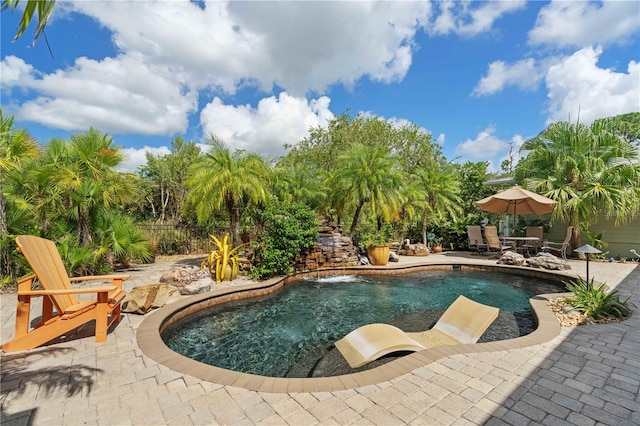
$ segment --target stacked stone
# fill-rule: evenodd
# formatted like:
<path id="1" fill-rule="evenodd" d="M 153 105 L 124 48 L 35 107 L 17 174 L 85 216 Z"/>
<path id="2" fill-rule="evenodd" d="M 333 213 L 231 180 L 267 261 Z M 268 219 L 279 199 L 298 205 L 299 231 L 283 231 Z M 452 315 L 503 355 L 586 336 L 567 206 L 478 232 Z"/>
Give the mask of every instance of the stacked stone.
<path id="1" fill-rule="evenodd" d="M 359 262 L 357 251 L 352 242 L 351 238 L 343 235 L 343 231 L 341 226 L 333 222 L 324 221 L 319 228 L 319 233 L 317 243 L 312 246 L 307 254 L 299 258 L 296 267 L 296 271 L 303 271 L 316 270 L 322 268 L 335 268 L 357 266 Z"/>

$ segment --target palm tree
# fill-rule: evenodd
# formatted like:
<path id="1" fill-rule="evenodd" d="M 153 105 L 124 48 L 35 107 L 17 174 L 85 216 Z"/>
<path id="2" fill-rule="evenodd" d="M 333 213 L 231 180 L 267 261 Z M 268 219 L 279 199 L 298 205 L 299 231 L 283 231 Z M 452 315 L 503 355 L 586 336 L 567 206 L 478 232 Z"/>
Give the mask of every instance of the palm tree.
<path id="1" fill-rule="evenodd" d="M 34 14 L 37 10 L 38 23 L 36 27 L 33 43 L 34 46 L 38 39 L 44 32 L 46 25 L 55 5 L 56 0 L 26 0 L 26 5 L 23 11 L 14 41 L 21 37 L 24 32 L 29 25 Z M 2 13 L 7 9 L 14 11 L 19 8 L 17 7 L 21 0 L 2 0 Z"/>
<path id="2" fill-rule="evenodd" d="M 3 115 L 2 108 L 0 108 L 0 258 L 2 266 L 1 271 L 3 277 L 8 277 L 12 282 L 15 277 L 15 272 L 11 261 L 9 248 L 7 214 L 4 196 L 4 189 L 3 180 L 5 176 L 12 175 L 21 176 L 20 170 L 27 162 L 39 155 L 40 151 L 37 144 L 25 129 L 16 129 L 14 126 L 14 116 L 6 117 Z"/>
<path id="3" fill-rule="evenodd" d="M 274 168 L 273 187 L 273 192 L 279 200 L 289 203 L 297 202 L 305 204 L 314 209 L 318 209 L 326 199 L 327 190 L 323 182 L 323 172 L 319 168 L 301 161 L 297 161 L 289 159 L 284 160 Z"/>
<path id="4" fill-rule="evenodd" d="M 218 210 L 224 207 L 229 216 L 233 243 L 237 245 L 240 241 L 240 222 L 244 208 L 250 204 L 256 205 L 267 201 L 270 170 L 264 159 L 257 154 L 236 150 L 233 154 L 223 141 L 212 135 L 209 142 L 211 146 L 210 152 L 200 157 L 190 170 L 190 176 L 186 182 L 189 189 L 188 201 L 195 206 L 199 222 L 204 222 Z"/>
<path id="5" fill-rule="evenodd" d="M 379 146 L 367 146 L 361 143 L 354 143 L 348 150 L 338 157 L 334 173 L 328 178 L 327 183 L 332 190 L 334 202 L 341 205 L 352 203 L 355 207 L 349 234 L 354 234 L 363 207 L 368 204 L 380 227 L 381 220 L 389 220 L 400 210 L 403 201 L 402 190 L 402 180 L 400 176 L 397 157 L 392 155 L 387 147 Z"/>
<path id="6" fill-rule="evenodd" d="M 69 216 L 77 223 L 77 237 L 80 244 L 84 246 L 93 244 L 93 237 L 91 227 L 91 221 L 99 209 L 104 208 L 109 209 L 132 201 L 136 194 L 134 180 L 131 174 L 119 172 L 117 168 L 123 162 L 124 158 L 121 147 L 113 145 L 113 141 L 111 137 L 92 128 L 87 132 L 72 136 L 70 141 L 67 145 L 56 140 L 46 147 L 47 155 L 50 159 L 57 159 L 56 169 L 53 173 L 53 183 L 61 188 L 61 192 L 69 208 Z"/>
<path id="7" fill-rule="evenodd" d="M 609 118 L 595 121 L 590 127 L 580 123 L 559 122 L 550 125 L 536 137 L 528 140 L 523 144 L 522 149 L 530 151 L 526 158 L 521 161 L 515 169 L 519 180 L 525 179 L 526 187 L 556 201 L 557 205 L 553 213 L 553 218 L 565 221 L 574 228 L 571 243 L 572 247 L 578 247 L 580 243 L 580 232 L 581 226 L 586 228 L 597 220 L 598 216 L 602 213 L 619 224 L 638 216 L 640 212 L 640 153 L 637 147 L 620 137 L 615 130 L 615 122 Z"/>
<path id="8" fill-rule="evenodd" d="M 422 195 L 418 198 L 418 204 L 422 209 L 422 229 L 423 243 L 427 245 L 427 227 L 431 216 L 432 221 L 442 220 L 448 215 L 454 219 L 463 212 L 462 201 L 459 195 L 460 191 L 460 186 L 452 166 L 442 162 L 434 161 L 425 168 L 418 169 L 415 175 L 418 193 Z"/>

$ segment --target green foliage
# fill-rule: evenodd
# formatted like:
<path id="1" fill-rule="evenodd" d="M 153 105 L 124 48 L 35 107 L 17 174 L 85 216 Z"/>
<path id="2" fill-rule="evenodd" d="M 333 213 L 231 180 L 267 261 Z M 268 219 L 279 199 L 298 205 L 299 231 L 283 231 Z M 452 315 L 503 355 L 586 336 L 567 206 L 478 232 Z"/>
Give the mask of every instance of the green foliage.
<path id="1" fill-rule="evenodd" d="M 574 281 L 564 282 L 566 288 L 574 294 L 568 301 L 575 309 L 583 313 L 596 319 L 609 316 L 624 317 L 630 314 L 629 303 L 628 299 L 621 301 L 617 291 L 607 292 L 604 284 L 596 286 L 593 279 L 589 282 L 580 277 Z"/>
<path id="2" fill-rule="evenodd" d="M 93 250 L 89 247 L 79 245 L 77 239 L 72 235 L 68 234 L 61 237 L 56 241 L 56 245 L 69 276 L 82 276 L 91 275 L 97 271 L 97 265 L 94 263 L 95 257 Z"/>
<path id="3" fill-rule="evenodd" d="M 37 23 L 32 44 L 32 47 L 44 32 L 48 20 L 52 12 L 56 2 L 55 0 L 26 0 L 26 5 L 23 10 L 20 22 L 15 36 L 13 42 L 20 38 L 29 26 L 34 14 L 37 12 L 38 23 Z M 12 13 L 16 11 L 21 0 L 2 0 L 2 12 L 8 9 L 10 9 Z"/>
<path id="4" fill-rule="evenodd" d="M 96 253 L 96 257 L 104 256 L 107 263 L 110 264 L 117 262 L 126 265 L 132 260 L 146 262 L 151 260 L 152 256 L 150 244 L 145 234 L 136 226 L 131 218 L 122 215 L 117 212 L 107 210 L 99 212 L 93 225 L 96 234 L 95 242 L 97 246 Z"/>
<path id="5" fill-rule="evenodd" d="M 212 136 L 210 140 L 210 151 L 203 156 L 198 157 L 198 161 L 190 168 L 190 173 L 187 185 L 188 190 L 187 203 L 196 210 L 199 223 L 206 223 L 211 216 L 223 209 L 227 212 L 230 221 L 232 241 L 237 244 L 240 240 L 239 229 L 244 211 L 250 206 L 260 205 L 268 200 L 268 193 L 271 170 L 263 158 L 257 154 L 239 150 L 232 152 L 222 140 Z"/>
<path id="6" fill-rule="evenodd" d="M 383 224 L 379 229 L 374 223 L 367 223 L 360 227 L 360 230 L 355 234 L 354 239 L 356 242 L 364 248 L 389 245 L 392 238 L 392 227 L 388 224 Z"/>
<path id="7" fill-rule="evenodd" d="M 316 243 L 318 232 L 318 221 L 314 212 L 306 205 L 294 203 L 283 203 L 274 199 L 267 208 L 260 213 L 260 225 L 262 229 L 259 235 L 259 239 L 253 245 L 255 256 L 251 270 L 251 274 L 254 279 L 264 279 L 279 275 L 291 274 L 294 269 L 296 257 Z"/>
<path id="8" fill-rule="evenodd" d="M 555 200 L 557 204 L 551 218 L 565 222 L 574 227 L 571 242 L 572 247 L 577 247 L 580 243 L 580 231 L 594 223 L 601 214 L 614 219 L 616 224 L 622 224 L 640 215 L 640 164 L 637 160 L 640 153 L 639 147 L 625 139 L 620 133 L 620 120 L 615 118 L 607 118 L 594 121 L 590 126 L 579 123 L 560 122 L 551 124 L 536 137 L 528 140 L 523 144 L 522 149 L 530 152 L 516 167 L 517 180 L 525 183 L 528 189 Z"/>
<path id="9" fill-rule="evenodd" d="M 588 240 L 590 245 L 599 250 L 603 253 L 595 254 L 590 255 L 596 258 L 606 258 L 609 252 L 605 250 L 608 244 L 604 239 L 604 231 L 599 232 L 591 230 L 585 227 L 582 228 L 582 233 L 584 233 Z"/>

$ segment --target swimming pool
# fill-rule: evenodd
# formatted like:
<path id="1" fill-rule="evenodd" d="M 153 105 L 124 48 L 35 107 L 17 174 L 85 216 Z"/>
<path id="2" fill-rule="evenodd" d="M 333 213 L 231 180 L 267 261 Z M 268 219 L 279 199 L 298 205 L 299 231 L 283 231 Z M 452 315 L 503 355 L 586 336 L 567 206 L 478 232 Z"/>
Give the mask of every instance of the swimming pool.
<path id="1" fill-rule="evenodd" d="M 458 270 L 460 271 L 427 271 L 398 275 L 342 276 L 299 280 L 270 295 L 238 302 L 232 302 L 201 310 L 163 329 L 162 338 L 170 349 L 197 361 L 231 370 L 271 377 L 312 377 L 320 371 L 320 376 L 339 374 L 345 371 L 326 368 L 342 360 L 334 354 L 333 343 L 353 329 L 368 323 L 379 322 L 391 323 L 407 331 L 419 331 L 429 328 L 458 295 L 462 294 L 481 303 L 499 307 L 504 321 L 497 321 L 496 330 L 489 329 L 486 334 L 493 340 L 517 337 L 533 330 L 533 317 L 528 299 L 534 294 L 561 292 L 562 286 L 555 282 L 508 274 Z M 511 326 L 505 327 L 505 318 L 511 319 Z"/>

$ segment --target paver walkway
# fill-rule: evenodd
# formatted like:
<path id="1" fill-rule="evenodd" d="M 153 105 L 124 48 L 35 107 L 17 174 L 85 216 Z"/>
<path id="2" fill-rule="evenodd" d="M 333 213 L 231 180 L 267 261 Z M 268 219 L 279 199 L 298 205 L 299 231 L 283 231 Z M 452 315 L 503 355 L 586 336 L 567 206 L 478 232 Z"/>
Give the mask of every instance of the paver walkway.
<path id="1" fill-rule="evenodd" d="M 51 425 L 64 424 L 145 425 L 163 424 L 282 425 L 350 424 L 367 425 L 512 424 L 640 425 L 640 316 L 637 311 L 631 318 L 622 323 L 562 329 L 561 335 L 548 343 L 529 348 L 490 353 L 458 355 L 443 359 L 387 382 L 340 392 L 275 394 L 258 392 L 214 384 L 177 373 L 145 356 L 137 346 L 135 332 L 144 317 L 127 313 L 105 343 L 98 344 L 90 337 L 19 353 L 3 354 L 1 360 L 0 405 L 2 425 Z M 590 275 L 616 289 L 640 308 L 640 266 L 633 264 L 590 262 Z M 138 266 L 125 288 L 156 282 L 173 264 Z M 4 343 L 13 335 L 16 295 L 1 295 L 1 339 Z M 496 262 L 480 257 L 447 253 L 420 258 L 419 262 Z M 585 262 L 571 260 L 572 274 L 585 275 Z"/>

